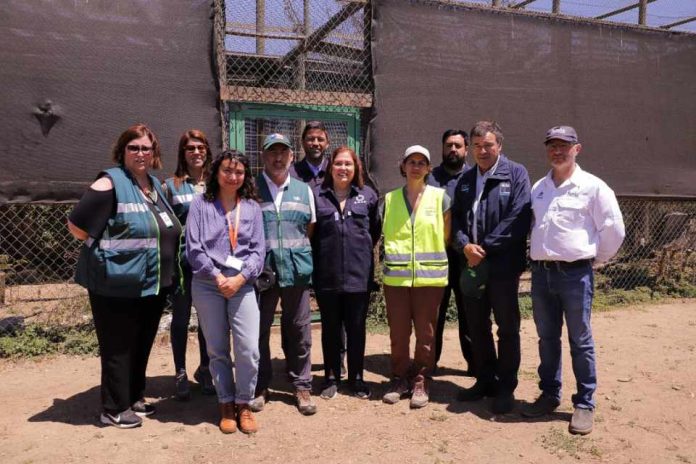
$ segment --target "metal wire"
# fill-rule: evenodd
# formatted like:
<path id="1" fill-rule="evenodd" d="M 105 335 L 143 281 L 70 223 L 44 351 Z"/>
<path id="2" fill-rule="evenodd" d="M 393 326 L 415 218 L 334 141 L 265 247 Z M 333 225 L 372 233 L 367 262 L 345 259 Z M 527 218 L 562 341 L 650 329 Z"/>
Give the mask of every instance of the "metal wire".
<path id="1" fill-rule="evenodd" d="M 85 292 L 72 280 L 81 244 L 70 236 L 66 227 L 66 220 L 73 204 L 5 204 L 0 206 L 0 301 L 0 334 L 14 323 L 21 324 L 22 317 L 40 317 L 42 312 L 55 313 L 57 307 L 65 307 L 66 300 L 84 300 Z M 617 256 L 606 265 L 598 269 L 597 291 L 633 290 L 641 287 L 654 291 L 678 294 L 679 289 L 696 287 L 696 200 L 668 200 L 644 198 L 621 198 L 620 203 L 628 234 Z M 262 121 L 269 127 L 287 129 L 296 145 L 299 135 L 295 125 L 280 121 Z M 339 131 L 331 134 L 338 141 Z M 81 307 L 78 303 L 66 307 Z M 67 316 L 61 320 L 73 320 Z"/>

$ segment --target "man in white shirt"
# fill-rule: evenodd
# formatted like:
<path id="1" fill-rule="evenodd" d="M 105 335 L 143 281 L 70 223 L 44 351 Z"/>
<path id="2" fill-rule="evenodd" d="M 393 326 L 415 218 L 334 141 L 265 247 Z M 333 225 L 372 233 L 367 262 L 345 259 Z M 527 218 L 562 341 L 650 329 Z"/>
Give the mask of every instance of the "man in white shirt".
<path id="1" fill-rule="evenodd" d="M 257 178 L 266 243 L 265 267 L 273 270 L 276 277 L 274 285 L 261 293 L 259 306 L 261 315 L 260 320 L 259 347 L 260 358 L 256 397 L 249 405 L 254 412 L 262 410 L 268 398 L 268 389 L 272 376 L 272 368 L 269 341 L 275 311 L 279 301 L 282 309 L 281 320 L 281 341 L 286 360 L 286 372 L 295 389 L 295 397 L 298 409 L 304 416 L 316 413 L 316 406 L 311 396 L 311 336 L 309 290 L 313 268 L 310 239 L 316 220 L 314 197 L 310 187 L 289 175 L 290 166 L 294 157 L 290 141 L 282 134 L 275 133 L 267 136 L 264 142 L 262 156 L 264 170 Z"/>
<path id="2" fill-rule="evenodd" d="M 534 184 L 531 195 L 533 215 L 530 252 L 532 263 L 532 293 L 533 313 L 539 339 L 540 365 L 538 369 L 541 394 L 534 403 L 527 406 L 522 413 L 525 417 L 539 417 L 554 411 L 561 402 L 561 337 L 563 321 L 565 316 L 577 391 L 571 398 L 575 409 L 568 430 L 575 434 L 587 434 L 592 431 L 595 402 L 593 397 L 596 387 L 595 351 L 590 321 L 594 281 L 592 264 L 605 262 L 615 255 L 622 243 L 625 233 L 623 219 L 614 192 L 599 178 L 581 169 L 575 160 L 581 149 L 575 129 L 568 126 L 556 126 L 547 131 L 545 141 L 546 152 L 551 169 L 547 175 Z"/>

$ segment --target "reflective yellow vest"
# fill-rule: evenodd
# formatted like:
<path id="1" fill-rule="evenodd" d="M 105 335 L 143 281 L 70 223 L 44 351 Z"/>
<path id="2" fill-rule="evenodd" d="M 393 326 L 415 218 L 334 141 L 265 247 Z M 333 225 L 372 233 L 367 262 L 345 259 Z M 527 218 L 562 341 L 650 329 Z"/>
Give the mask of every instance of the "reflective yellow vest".
<path id="1" fill-rule="evenodd" d="M 442 206 L 445 190 L 427 185 L 415 215 L 415 220 L 412 224 L 402 188 L 389 192 L 385 198 L 384 221 L 383 227 L 385 252 L 383 281 L 385 285 L 401 287 L 445 287 L 448 282 L 448 263 L 445 245 L 444 220 Z"/>

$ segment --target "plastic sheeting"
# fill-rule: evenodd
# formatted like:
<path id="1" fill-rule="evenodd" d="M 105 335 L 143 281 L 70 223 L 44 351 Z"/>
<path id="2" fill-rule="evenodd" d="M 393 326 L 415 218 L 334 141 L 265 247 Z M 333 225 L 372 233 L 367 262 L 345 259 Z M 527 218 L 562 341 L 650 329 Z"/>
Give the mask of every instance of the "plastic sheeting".
<path id="1" fill-rule="evenodd" d="M 4 0 L 0 6 L 0 128 L 0 201 L 67 200 L 79 198 L 87 185 L 101 169 L 111 166 L 110 150 L 120 133 L 133 123 L 144 122 L 154 129 L 161 141 L 164 169 L 155 173 L 161 177 L 170 176 L 175 167 L 178 138 L 188 128 L 199 128 L 207 134 L 216 151 L 221 145 L 221 130 L 217 106 L 216 73 L 212 55 L 212 4 L 210 0 L 46 0 L 40 1 Z"/>
<path id="2" fill-rule="evenodd" d="M 381 0 L 374 2 L 373 29 L 373 68 L 375 84 L 375 117 L 371 123 L 372 170 L 383 192 L 403 183 L 397 165 L 406 146 L 421 143 L 430 149 L 435 165 L 440 162 L 441 133 L 450 127 L 468 131 L 476 120 L 491 119 L 498 121 L 504 131 L 503 153 L 527 166 L 533 182 L 548 171 L 542 142 L 547 128 L 562 124 L 575 126 L 584 147 L 577 161 L 585 169 L 603 178 L 618 194 L 696 196 L 696 35 L 658 31 L 536 14 L 404 0 Z"/>

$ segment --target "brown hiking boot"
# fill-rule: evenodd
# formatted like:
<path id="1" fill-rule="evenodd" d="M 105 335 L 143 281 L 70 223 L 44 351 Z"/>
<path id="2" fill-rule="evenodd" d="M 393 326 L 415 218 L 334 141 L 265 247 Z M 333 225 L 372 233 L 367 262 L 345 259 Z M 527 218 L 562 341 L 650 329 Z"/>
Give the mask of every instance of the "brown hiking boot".
<path id="1" fill-rule="evenodd" d="M 219 425 L 221 432 L 227 434 L 236 432 L 237 428 L 235 417 L 235 404 L 232 402 L 225 403 L 220 403 L 220 409 L 221 419 Z"/>
<path id="2" fill-rule="evenodd" d="M 246 434 L 251 434 L 256 433 L 258 429 L 257 425 L 256 420 L 250 407 L 249 404 L 237 404 L 236 406 L 238 425 L 240 431 Z"/>
<path id="3" fill-rule="evenodd" d="M 311 415 L 315 414 L 317 410 L 316 405 L 312 399 L 311 395 L 309 390 L 296 390 L 295 395 L 297 403 L 297 407 L 300 413 L 304 415 Z"/>
<path id="4" fill-rule="evenodd" d="M 414 379 L 413 383 L 411 400 L 410 401 L 410 408 L 415 409 L 421 408 L 427 405 L 429 401 L 429 396 L 427 387 L 426 380 L 423 375 L 417 375 Z"/>

